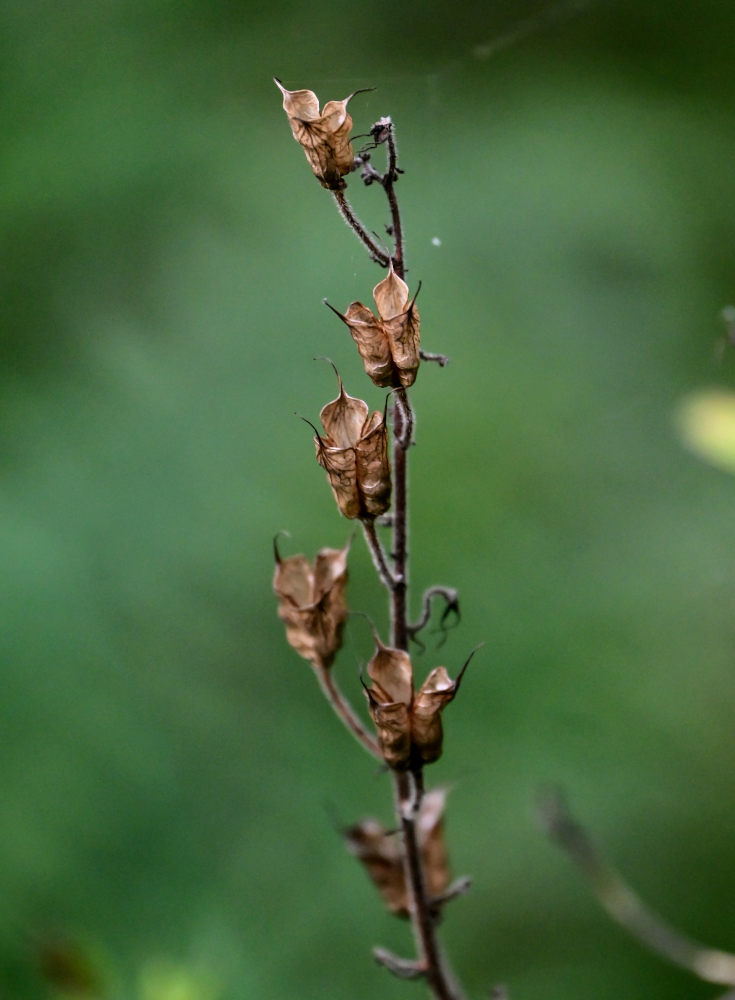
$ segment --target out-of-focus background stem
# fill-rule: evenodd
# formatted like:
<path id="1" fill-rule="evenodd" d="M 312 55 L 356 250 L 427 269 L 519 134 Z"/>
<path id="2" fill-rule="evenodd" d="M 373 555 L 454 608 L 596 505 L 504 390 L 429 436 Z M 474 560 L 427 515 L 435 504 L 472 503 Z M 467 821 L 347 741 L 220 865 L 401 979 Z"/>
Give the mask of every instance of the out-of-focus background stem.
<path id="1" fill-rule="evenodd" d="M 5 0 L 0 6 L 0 505 L 0 744 L 0 995 L 25 1000 L 54 997 L 38 958 L 62 939 L 88 955 L 112 995 L 146 1000 L 243 998 L 404 997 L 408 988 L 371 963 L 372 944 L 410 951 L 409 930 L 387 916 L 333 828 L 371 813 L 390 823 L 386 783 L 327 710 L 311 672 L 286 645 L 270 591 L 272 535 L 288 527 L 293 552 L 343 545 L 352 528 L 338 516 L 303 422 L 335 394 L 331 374 L 311 358 L 332 356 L 349 391 L 382 408 L 385 395 L 367 383 L 347 330 L 320 303 L 369 302 L 378 271 L 336 214 L 292 138 L 272 76 L 330 100 L 373 85 L 350 104 L 357 133 L 388 113 L 398 125 L 410 287 L 421 289 L 423 347 L 452 357 L 448 368 L 424 364 L 412 393 L 419 419 L 412 461 L 412 595 L 437 582 L 460 588 L 463 622 L 438 653 L 426 631 L 416 679 L 441 662 L 453 675 L 479 640 L 486 650 L 445 715 L 445 752 L 426 780 L 454 782 L 447 832 L 457 874 L 471 873 L 474 890 L 449 908 L 441 935 L 471 996 L 502 982 L 524 1000 L 710 997 L 712 990 L 656 960 L 609 924 L 532 822 L 534 792 L 545 780 L 561 783 L 643 899 L 697 939 L 733 950 L 735 708 L 735 480 L 683 448 L 675 416 L 690 391 L 735 384 L 735 357 L 718 349 L 721 309 L 735 300 L 735 78 L 731 70 L 735 7 L 717 2 L 391 4 L 256 5 L 235 0 L 51 2 Z M 387 634 L 384 594 L 361 542 L 351 549 L 349 601 Z M 359 666 L 372 652 L 371 630 L 354 617 L 335 670 L 340 688 L 360 705 Z M 348 195 L 369 230 L 384 232 L 383 200 L 350 178 Z"/>

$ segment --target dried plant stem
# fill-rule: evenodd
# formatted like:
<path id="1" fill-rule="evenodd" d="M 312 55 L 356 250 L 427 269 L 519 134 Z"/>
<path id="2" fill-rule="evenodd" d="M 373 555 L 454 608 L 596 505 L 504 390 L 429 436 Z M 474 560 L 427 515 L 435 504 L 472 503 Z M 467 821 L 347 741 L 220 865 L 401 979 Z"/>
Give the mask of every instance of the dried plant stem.
<path id="1" fill-rule="evenodd" d="M 336 190 L 332 192 L 339 211 L 345 221 L 366 248 L 373 259 L 383 267 L 387 267 L 389 263 L 389 257 L 384 251 L 380 249 L 365 229 L 360 221 L 354 213 L 343 191 Z"/>
<path id="2" fill-rule="evenodd" d="M 423 967 L 427 984 L 436 1000 L 462 1000 L 438 941 L 435 912 L 428 897 L 421 857 L 416 820 L 423 797 L 423 771 L 418 767 L 410 774 L 396 772 L 394 780 L 397 813 L 403 833 L 405 878 L 410 890 L 410 904 L 411 920 L 420 962 Z M 393 559 L 396 584 L 391 595 L 391 642 L 395 648 L 407 650 L 410 636 L 408 617 L 408 455 L 413 433 L 413 412 L 407 390 L 402 389 L 397 394 L 393 409 Z M 394 185 L 398 176 L 396 148 L 392 124 L 387 137 L 388 165 L 383 184 L 389 202 L 394 243 L 393 268 L 401 279 L 405 279 L 405 264 L 402 222 Z"/>
<path id="3" fill-rule="evenodd" d="M 584 828 L 570 813 L 560 794 L 549 794 L 542 801 L 540 807 L 540 820 L 549 835 L 556 840 L 586 877 L 599 902 L 609 915 L 642 944 L 674 964 L 691 972 L 703 981 L 720 985 L 735 986 L 735 955 L 705 946 L 684 935 L 648 907 L 625 881 L 611 868 L 595 846 Z M 735 995 L 729 992 L 722 1000 Z"/>
<path id="4" fill-rule="evenodd" d="M 394 648 L 407 650 L 409 637 L 407 613 L 408 563 L 408 449 L 405 439 L 406 411 L 410 412 L 410 402 L 404 393 L 405 409 L 395 403 L 393 407 L 393 456 L 392 467 L 393 489 L 393 542 L 392 546 L 393 572 L 395 583 L 391 596 L 391 644 Z"/>
<path id="5" fill-rule="evenodd" d="M 335 712 L 347 728 L 371 755 L 382 762 L 382 756 L 376 741 L 367 731 L 335 683 L 331 670 L 327 668 L 316 667 L 315 671 L 323 693 Z"/>
<path id="6" fill-rule="evenodd" d="M 383 119 L 384 123 L 388 126 L 386 143 L 388 152 L 387 170 L 383 182 L 390 208 L 391 216 L 391 227 L 394 239 L 393 267 L 398 276 L 405 280 L 403 227 L 394 185 L 398 177 L 397 156 L 397 150 L 394 131 L 390 119 Z"/>
<path id="7" fill-rule="evenodd" d="M 409 910 L 418 955 L 415 967 L 425 979 L 434 1000 L 462 1000 L 462 994 L 456 984 L 439 944 L 437 933 L 438 908 L 428 894 L 418 834 L 417 819 L 424 794 L 422 768 L 418 766 L 409 772 L 394 771 L 395 809 L 403 836 L 404 857 L 403 866 L 410 899 Z M 414 416 L 407 389 L 398 388 L 392 406 L 392 531 L 391 568 L 376 533 L 374 521 L 362 521 L 366 540 L 380 577 L 390 594 L 391 647 L 407 651 L 411 634 L 408 615 L 408 454 L 412 441 Z M 391 119 L 382 119 L 377 125 L 383 125 L 387 150 L 387 170 L 380 182 L 389 203 L 394 250 L 390 257 L 378 247 L 354 214 L 342 191 L 333 191 L 334 198 L 341 215 L 375 261 L 386 268 L 391 262 L 396 275 L 405 280 L 404 238 L 399 206 L 394 187 L 400 173 Z M 382 961 L 395 972 L 397 959 Z M 341 711 L 337 708 L 348 726 L 364 741 Z M 403 962 L 408 970 L 412 964 Z"/>
<path id="8" fill-rule="evenodd" d="M 407 883 L 410 889 L 410 914 L 420 965 L 427 983 L 435 1000 L 462 1000 L 462 996 L 455 983 L 439 944 L 436 929 L 436 913 L 427 894 L 415 819 L 421 804 L 423 793 L 421 771 L 410 773 L 396 772 L 394 776 L 397 815 L 400 819 L 404 846 L 404 869 Z"/>
<path id="9" fill-rule="evenodd" d="M 382 582 L 389 592 L 393 591 L 396 585 L 396 578 L 388 563 L 387 556 L 378 536 L 373 518 L 363 518 L 362 524 L 366 542 L 371 553 L 375 567 Z"/>

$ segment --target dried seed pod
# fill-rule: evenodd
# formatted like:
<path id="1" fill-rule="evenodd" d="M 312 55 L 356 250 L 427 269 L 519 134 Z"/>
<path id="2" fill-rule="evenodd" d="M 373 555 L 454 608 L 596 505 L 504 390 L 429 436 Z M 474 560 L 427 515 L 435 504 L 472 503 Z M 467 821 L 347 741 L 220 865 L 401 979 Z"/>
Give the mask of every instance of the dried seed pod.
<path id="1" fill-rule="evenodd" d="M 389 832 L 376 819 L 368 818 L 346 830 L 345 837 L 348 848 L 362 863 L 389 911 L 401 917 L 409 917 L 409 898 L 402 864 L 400 840 L 397 831 Z M 443 816 L 447 793 L 446 789 L 437 788 L 430 791 L 423 797 L 416 824 L 417 834 L 429 895 L 437 899 L 446 891 L 450 880 L 449 860 L 444 837 Z"/>
<path id="2" fill-rule="evenodd" d="M 368 818 L 346 830 L 344 835 L 349 850 L 361 861 L 389 911 L 397 916 L 408 917 L 408 894 L 404 875 L 399 841 L 395 835 L 390 835 L 377 820 Z"/>
<path id="3" fill-rule="evenodd" d="M 347 105 L 354 93 L 341 101 L 328 101 L 320 111 L 317 95 L 309 90 L 286 90 L 278 79 L 273 79 L 283 95 L 283 107 L 287 114 L 294 138 L 302 147 L 314 174 L 323 186 L 331 190 L 343 190 L 346 185 L 342 178 L 354 168 L 354 155 L 350 137 L 352 119 L 347 110 Z"/>
<path id="4" fill-rule="evenodd" d="M 367 673 L 373 683 L 372 688 L 366 688 L 369 710 L 377 731 L 378 742 L 386 764 L 397 771 L 410 767 L 412 755 L 411 728 L 411 709 L 413 698 L 413 678 L 410 657 L 405 651 L 386 647 L 379 643 L 376 652 L 367 666 Z"/>
<path id="5" fill-rule="evenodd" d="M 443 820 L 448 790 L 442 787 L 437 787 L 426 793 L 422 801 L 417 820 L 417 832 L 422 855 L 427 886 L 431 897 L 436 898 L 445 893 L 450 883 L 450 874 L 449 858 L 444 835 L 444 825 Z"/>
<path id="6" fill-rule="evenodd" d="M 282 560 L 274 543 L 276 566 L 273 586 L 278 599 L 278 614 L 285 623 L 288 642 L 300 655 L 317 667 L 329 668 L 342 644 L 342 635 L 348 612 L 345 597 L 348 576 L 347 565 L 349 543 L 341 550 L 324 548 L 317 553 L 313 565 L 302 553 Z"/>
<path id="7" fill-rule="evenodd" d="M 367 307 L 359 302 L 352 302 L 344 315 L 331 307 L 348 327 L 357 346 L 367 374 L 376 385 L 383 387 L 408 387 L 414 383 L 419 365 L 420 319 L 415 303 L 415 296 L 409 303 L 409 290 L 407 284 L 395 273 L 391 263 L 388 275 L 374 287 L 373 294 L 378 312 L 377 316 Z"/>
<path id="8" fill-rule="evenodd" d="M 338 397 L 323 407 L 320 414 L 325 433 L 324 439 L 318 435 L 315 440 L 317 459 L 324 469 L 341 513 L 348 518 L 373 518 L 385 512 L 390 504 L 391 484 L 385 416 L 376 410 L 371 416 L 366 402 L 346 395 L 340 379 L 340 391 Z"/>
<path id="9" fill-rule="evenodd" d="M 434 762 L 441 755 L 443 735 L 441 714 L 445 706 L 455 697 L 470 658 L 465 663 L 456 680 L 452 681 L 443 665 L 432 670 L 418 691 L 414 693 L 411 661 L 407 652 L 387 647 L 378 642 L 377 650 L 367 666 L 367 672 L 374 686 L 365 689 L 370 713 L 376 728 L 379 746 L 386 764 L 397 771 Z"/>
<path id="10" fill-rule="evenodd" d="M 443 736 L 441 713 L 446 705 L 453 699 L 459 686 L 459 679 L 453 682 L 444 667 L 440 666 L 432 670 L 414 697 L 411 716 L 413 747 L 420 760 L 424 763 L 431 763 L 441 755 Z"/>

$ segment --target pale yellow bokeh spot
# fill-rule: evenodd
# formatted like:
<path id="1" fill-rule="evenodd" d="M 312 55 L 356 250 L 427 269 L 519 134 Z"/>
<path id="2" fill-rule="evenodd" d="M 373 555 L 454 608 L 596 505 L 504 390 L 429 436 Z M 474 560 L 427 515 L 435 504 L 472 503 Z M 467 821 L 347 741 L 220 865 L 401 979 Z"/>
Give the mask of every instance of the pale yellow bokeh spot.
<path id="1" fill-rule="evenodd" d="M 713 388 L 698 391 L 689 395 L 679 404 L 676 414 L 676 423 L 684 444 L 702 459 L 719 468 L 731 473 L 735 473 L 735 393 L 725 389 Z"/>

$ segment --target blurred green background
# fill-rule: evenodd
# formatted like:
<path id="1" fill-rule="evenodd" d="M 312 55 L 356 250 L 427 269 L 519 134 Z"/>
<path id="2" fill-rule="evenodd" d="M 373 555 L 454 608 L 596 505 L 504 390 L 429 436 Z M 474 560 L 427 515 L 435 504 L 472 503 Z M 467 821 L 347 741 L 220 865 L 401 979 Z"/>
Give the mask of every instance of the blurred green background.
<path id="1" fill-rule="evenodd" d="M 390 823 L 389 784 L 331 717 L 305 664 L 286 645 L 271 592 L 271 536 L 289 528 L 283 554 L 343 544 L 352 528 L 338 516 L 299 414 L 313 419 L 335 392 L 333 373 L 313 356 L 332 356 L 350 391 L 381 407 L 384 395 L 367 382 L 347 331 L 321 304 L 366 300 L 379 276 L 311 174 L 290 132 L 272 76 L 330 99 L 373 85 L 351 105 L 357 133 L 386 113 L 397 121 L 411 288 L 420 280 L 423 345 L 452 356 L 447 370 L 425 365 L 416 384 L 417 442 L 412 458 L 414 610 L 422 587 L 440 581 L 460 588 L 464 620 L 444 647 L 416 657 L 417 675 L 442 662 L 454 673 L 477 642 L 485 641 L 446 717 L 445 754 L 429 777 L 453 785 L 447 826 L 456 872 L 473 875 L 474 890 L 450 909 L 442 933 L 471 998 L 505 981 L 514 1000 L 713 997 L 717 992 L 650 956 L 605 919 L 564 857 L 539 834 L 532 813 L 538 787 L 558 782 L 618 866 L 654 906 L 697 938 L 735 949 L 735 801 L 731 771 L 735 750 L 735 481 L 684 450 L 673 415 L 691 390 L 735 383 L 735 358 L 720 350 L 722 308 L 734 299 L 735 5 L 723 1 L 538 2 L 315 4 L 226 0 L 0 0 L 1 421 L 0 998 L 43 1000 L 60 992 L 43 978 L 38 955 L 82 949 L 116 998 L 142 1000 L 401 998 L 422 990 L 393 980 L 370 959 L 373 943 L 411 952 L 408 929 L 387 916 L 334 828 L 370 814 Z M 358 536 L 351 555 L 350 602 L 385 626 L 384 599 Z M 357 673 L 372 644 L 365 621 L 352 620 L 336 674 L 359 700 Z M 349 190 L 371 229 L 386 221 L 379 193 L 352 179 Z"/>

